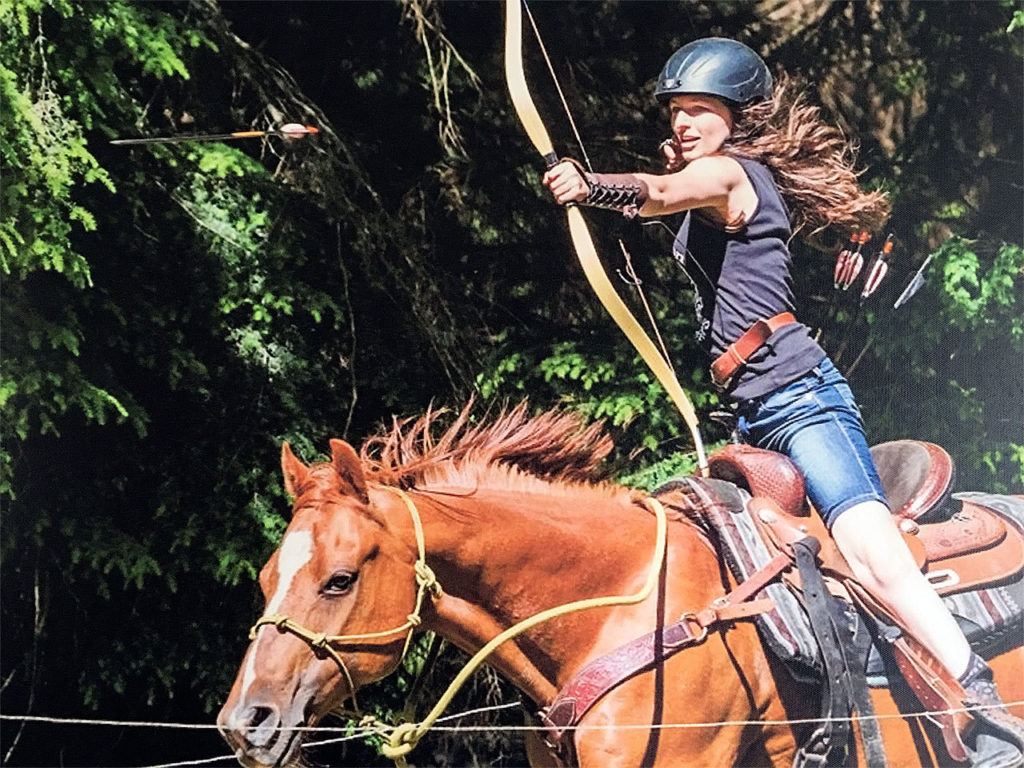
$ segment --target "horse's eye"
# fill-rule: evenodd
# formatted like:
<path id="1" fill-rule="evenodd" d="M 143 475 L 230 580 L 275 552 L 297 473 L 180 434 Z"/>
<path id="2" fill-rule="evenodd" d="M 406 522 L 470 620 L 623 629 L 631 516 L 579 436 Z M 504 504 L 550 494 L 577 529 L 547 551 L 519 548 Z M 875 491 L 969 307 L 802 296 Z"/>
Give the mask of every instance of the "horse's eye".
<path id="1" fill-rule="evenodd" d="M 349 591 L 356 582 L 357 574 L 343 571 L 334 574 L 326 581 L 321 590 L 322 593 L 329 595 L 340 595 Z"/>

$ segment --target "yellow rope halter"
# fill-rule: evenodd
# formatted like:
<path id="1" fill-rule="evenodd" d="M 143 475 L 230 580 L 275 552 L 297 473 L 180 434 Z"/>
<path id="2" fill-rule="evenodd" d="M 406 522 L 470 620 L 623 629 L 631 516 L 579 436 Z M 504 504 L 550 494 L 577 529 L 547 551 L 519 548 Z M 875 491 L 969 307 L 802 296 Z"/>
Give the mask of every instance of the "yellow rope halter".
<path id="1" fill-rule="evenodd" d="M 339 667 L 348 685 L 355 712 L 359 713 L 356 690 L 352 676 L 334 645 L 386 638 L 407 632 L 401 656 L 403 661 L 410 647 L 414 631 L 423 622 L 420 616 L 424 598 L 428 591 L 435 600 L 442 592 L 435 574 L 426 562 L 424 535 L 420 516 L 411 498 L 400 489 L 384 486 L 388 490 L 398 495 L 405 504 L 412 518 L 417 548 L 417 558 L 413 566 L 417 585 L 417 592 L 413 609 L 404 623 L 392 629 L 369 633 L 345 635 L 329 635 L 312 631 L 283 614 L 266 615 L 258 619 L 249 631 L 249 639 L 254 641 L 261 626 L 272 625 L 280 632 L 288 632 L 304 640 L 318 656 L 328 655 Z"/>
<path id="2" fill-rule="evenodd" d="M 652 497 L 642 501 L 656 517 L 656 542 L 647 578 L 642 588 L 636 594 L 590 598 L 571 602 L 542 611 L 519 622 L 498 634 L 477 651 L 451 683 L 428 714 L 419 723 L 405 722 L 392 727 L 372 717 L 363 718 L 361 725 L 377 729 L 388 740 L 381 746 L 381 753 L 401 768 L 407 765 L 405 758 L 441 715 L 464 684 L 498 647 L 540 624 L 573 612 L 597 608 L 637 604 L 648 598 L 655 588 L 666 550 L 667 532 L 666 512 L 660 502 Z M 405 623 L 393 629 L 370 633 L 347 635 L 330 635 L 315 632 L 283 615 L 261 616 L 250 630 L 249 637 L 254 640 L 260 627 L 267 625 L 275 626 L 280 632 L 288 632 L 306 641 L 318 655 L 327 655 L 338 665 L 348 684 L 355 711 L 359 711 L 352 676 L 335 646 L 407 633 L 402 653 L 403 660 L 408 651 L 415 628 L 421 624 L 420 615 L 425 594 L 429 591 L 434 600 L 443 592 L 433 572 L 426 563 L 424 537 L 421 519 L 412 499 L 400 489 L 384 486 L 402 499 L 412 518 L 417 547 L 417 559 L 414 564 L 417 592 L 415 604 Z"/>

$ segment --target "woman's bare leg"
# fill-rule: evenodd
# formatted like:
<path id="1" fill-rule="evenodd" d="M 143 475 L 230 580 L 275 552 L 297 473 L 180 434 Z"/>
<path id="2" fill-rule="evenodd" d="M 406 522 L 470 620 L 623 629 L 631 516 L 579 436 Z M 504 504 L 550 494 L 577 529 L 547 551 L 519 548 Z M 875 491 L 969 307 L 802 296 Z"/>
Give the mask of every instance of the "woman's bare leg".
<path id="1" fill-rule="evenodd" d="M 833 538 L 859 581 L 869 593 L 894 612 L 895 616 L 956 679 L 966 671 L 971 655 L 971 649 L 961 629 L 939 596 L 920 571 L 904 541 L 889 510 L 878 501 L 867 501 L 850 508 L 839 515 L 832 527 Z"/>

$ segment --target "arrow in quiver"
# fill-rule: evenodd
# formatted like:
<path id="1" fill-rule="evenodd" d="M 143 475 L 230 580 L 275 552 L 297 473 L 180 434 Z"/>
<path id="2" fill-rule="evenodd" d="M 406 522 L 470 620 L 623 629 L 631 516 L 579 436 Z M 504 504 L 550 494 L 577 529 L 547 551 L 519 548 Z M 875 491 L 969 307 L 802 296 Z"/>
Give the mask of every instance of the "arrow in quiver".
<path id="1" fill-rule="evenodd" d="M 924 272 L 934 257 L 935 253 L 931 253 L 925 260 L 914 275 L 892 307 L 898 309 L 909 301 L 924 284 L 925 282 Z"/>
<path id="2" fill-rule="evenodd" d="M 848 257 L 845 262 L 842 272 L 839 276 L 839 285 L 844 291 L 848 290 L 858 277 L 863 267 L 864 259 L 861 252 L 864 245 L 871 240 L 871 234 L 866 230 L 861 230 L 857 238 L 857 247 Z"/>
<path id="3" fill-rule="evenodd" d="M 849 245 L 841 250 L 837 256 L 834 271 L 834 278 L 833 289 L 838 290 L 845 274 L 846 266 L 858 242 L 859 233 L 855 230 L 851 235 Z"/>
<path id="4" fill-rule="evenodd" d="M 874 294 L 888 273 L 890 257 L 894 248 L 894 235 L 890 233 L 872 263 L 869 269 L 854 318 L 854 322 L 858 319 L 865 301 Z M 870 329 L 866 341 L 850 366 L 845 372 L 845 376 L 850 376 L 860 363 L 875 338 L 877 322 Z M 839 356 L 845 349 L 845 343 L 840 349 Z"/>
<path id="5" fill-rule="evenodd" d="M 876 256 L 869 270 L 860 298 L 862 302 L 871 296 L 875 292 L 887 273 L 889 266 L 888 262 L 894 246 L 893 235 L 889 234 L 882 248 Z"/>

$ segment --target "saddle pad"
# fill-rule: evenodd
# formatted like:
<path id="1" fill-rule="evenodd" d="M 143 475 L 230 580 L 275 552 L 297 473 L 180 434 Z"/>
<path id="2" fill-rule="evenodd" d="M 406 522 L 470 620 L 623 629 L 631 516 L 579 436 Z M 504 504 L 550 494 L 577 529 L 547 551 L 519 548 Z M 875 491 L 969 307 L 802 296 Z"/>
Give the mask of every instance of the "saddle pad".
<path id="1" fill-rule="evenodd" d="M 727 481 L 687 477 L 670 481 L 655 491 L 654 496 L 680 492 L 691 498 L 699 516 L 691 517 L 708 532 L 737 583 L 744 581 L 770 561 L 773 557 L 747 510 L 751 494 Z M 811 683 L 820 680 L 823 667 L 819 651 L 804 608 L 787 586 L 779 581 L 765 587 L 755 598 L 772 598 L 776 608 L 756 617 L 756 624 L 762 639 L 777 656 L 784 661 L 794 677 Z"/>
<path id="2" fill-rule="evenodd" d="M 734 579 L 740 583 L 767 563 L 772 556 L 747 510 L 750 497 L 745 491 L 725 481 L 684 478 L 666 483 L 656 494 L 682 491 L 696 501 L 703 517 L 702 523 L 714 539 Z M 943 597 L 944 602 L 957 619 L 972 645 L 983 655 L 989 655 L 1012 643 L 1021 641 L 1021 624 L 1024 619 L 1024 573 L 1001 585 L 963 592 Z M 820 679 L 822 666 L 816 642 L 811 631 L 806 612 L 786 585 L 775 583 L 766 587 L 757 597 L 771 597 L 777 608 L 757 617 L 756 622 L 761 638 L 798 679 L 814 681 Z M 953 498 L 985 506 L 1024 531 L 1024 497 L 979 493 L 956 493 Z M 878 670 L 870 670 L 873 684 L 879 684 Z"/>

